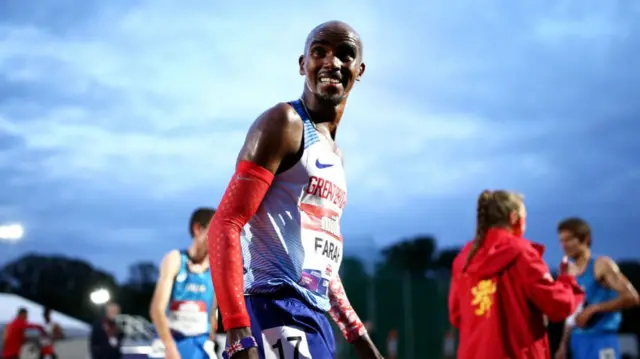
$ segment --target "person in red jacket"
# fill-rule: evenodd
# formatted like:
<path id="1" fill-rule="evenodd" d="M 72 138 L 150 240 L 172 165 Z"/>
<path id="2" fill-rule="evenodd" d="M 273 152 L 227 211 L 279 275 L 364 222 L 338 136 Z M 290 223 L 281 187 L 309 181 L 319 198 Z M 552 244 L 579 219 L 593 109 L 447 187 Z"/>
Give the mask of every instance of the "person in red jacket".
<path id="1" fill-rule="evenodd" d="M 546 320 L 562 321 L 573 313 L 583 299 L 582 291 L 570 273 L 571 269 L 565 259 L 558 277 L 555 281 L 542 258 L 544 247 L 526 240 L 522 236 L 525 230 L 526 212 L 522 196 L 506 191 L 483 191 L 478 200 L 476 237 L 466 245 L 453 262 L 451 285 L 448 302 L 450 323 L 459 330 L 458 359 L 550 359 L 550 351 L 546 331 Z"/>
<path id="2" fill-rule="evenodd" d="M 20 308 L 15 319 L 6 326 L 3 334 L 2 359 L 18 359 L 20 356 L 20 352 L 25 340 L 25 331 L 29 329 L 38 329 L 41 333 L 46 334 L 42 326 L 35 324 L 27 323 L 28 311 L 24 308 Z"/>

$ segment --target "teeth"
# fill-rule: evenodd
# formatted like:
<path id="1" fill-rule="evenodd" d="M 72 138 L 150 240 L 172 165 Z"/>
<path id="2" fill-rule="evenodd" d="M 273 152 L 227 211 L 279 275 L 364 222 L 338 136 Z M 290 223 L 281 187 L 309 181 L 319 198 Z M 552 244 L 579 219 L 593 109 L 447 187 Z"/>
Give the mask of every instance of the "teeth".
<path id="1" fill-rule="evenodd" d="M 340 80 L 332 78 L 324 77 L 323 77 L 319 79 L 320 82 L 324 84 L 339 84 L 340 82 Z"/>

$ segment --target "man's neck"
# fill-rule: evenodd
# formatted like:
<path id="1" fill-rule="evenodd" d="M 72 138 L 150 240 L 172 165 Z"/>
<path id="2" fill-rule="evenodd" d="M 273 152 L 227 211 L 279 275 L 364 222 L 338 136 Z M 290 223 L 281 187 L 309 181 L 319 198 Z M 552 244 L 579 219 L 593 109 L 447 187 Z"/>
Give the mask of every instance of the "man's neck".
<path id="1" fill-rule="evenodd" d="M 591 253 L 589 249 L 586 249 L 581 253 L 577 255 L 574 259 L 575 262 L 578 267 L 585 267 L 591 257 Z"/>
<path id="2" fill-rule="evenodd" d="M 335 105 L 323 100 L 319 99 L 309 91 L 306 88 L 303 93 L 302 98 L 312 120 L 316 124 L 325 124 L 328 128 L 333 138 L 334 137 L 339 123 L 341 120 L 346 104 L 347 100 L 346 96 L 339 104 Z"/>
<path id="3" fill-rule="evenodd" d="M 207 266 L 209 265 L 208 256 L 204 256 L 203 258 L 197 258 L 197 250 L 195 247 L 195 245 L 191 245 L 187 250 L 187 254 L 190 261 L 194 264 L 198 265 Z M 198 259 L 198 261 L 194 261 L 194 258 Z"/>

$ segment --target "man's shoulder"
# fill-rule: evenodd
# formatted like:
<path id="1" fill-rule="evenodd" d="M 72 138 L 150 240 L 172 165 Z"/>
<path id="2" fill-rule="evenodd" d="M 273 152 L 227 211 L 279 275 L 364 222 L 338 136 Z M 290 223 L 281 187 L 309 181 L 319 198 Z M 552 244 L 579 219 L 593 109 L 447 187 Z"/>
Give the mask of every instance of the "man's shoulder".
<path id="1" fill-rule="evenodd" d="M 252 129 L 257 128 L 270 130 L 270 131 L 302 129 L 302 121 L 300 116 L 291 104 L 286 102 L 282 102 L 273 106 L 265 111 L 257 118 L 252 126 Z"/>

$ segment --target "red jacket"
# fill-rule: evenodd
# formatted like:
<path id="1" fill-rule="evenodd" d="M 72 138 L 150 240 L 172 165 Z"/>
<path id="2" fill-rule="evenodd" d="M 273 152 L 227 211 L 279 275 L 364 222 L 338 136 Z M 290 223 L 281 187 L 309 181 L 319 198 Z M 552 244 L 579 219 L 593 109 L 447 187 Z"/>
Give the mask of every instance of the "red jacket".
<path id="1" fill-rule="evenodd" d="M 487 234 L 483 246 L 478 250 L 465 272 L 463 268 L 468 254 L 472 246 L 470 241 L 455 259 L 452 270 L 452 279 L 448 301 L 450 322 L 459 330 L 460 339 L 457 355 L 457 359 L 549 359 L 550 355 L 544 316 L 553 321 L 561 321 L 572 314 L 583 299 L 583 293 L 573 277 L 563 274 L 554 281 L 542 257 L 544 247 L 501 229 L 490 229 Z"/>
<path id="2" fill-rule="evenodd" d="M 28 323 L 25 318 L 17 317 L 4 328 L 2 358 L 18 357 L 25 340 L 25 331 L 28 329 L 37 329 L 44 333 L 44 330 L 42 326 Z"/>

